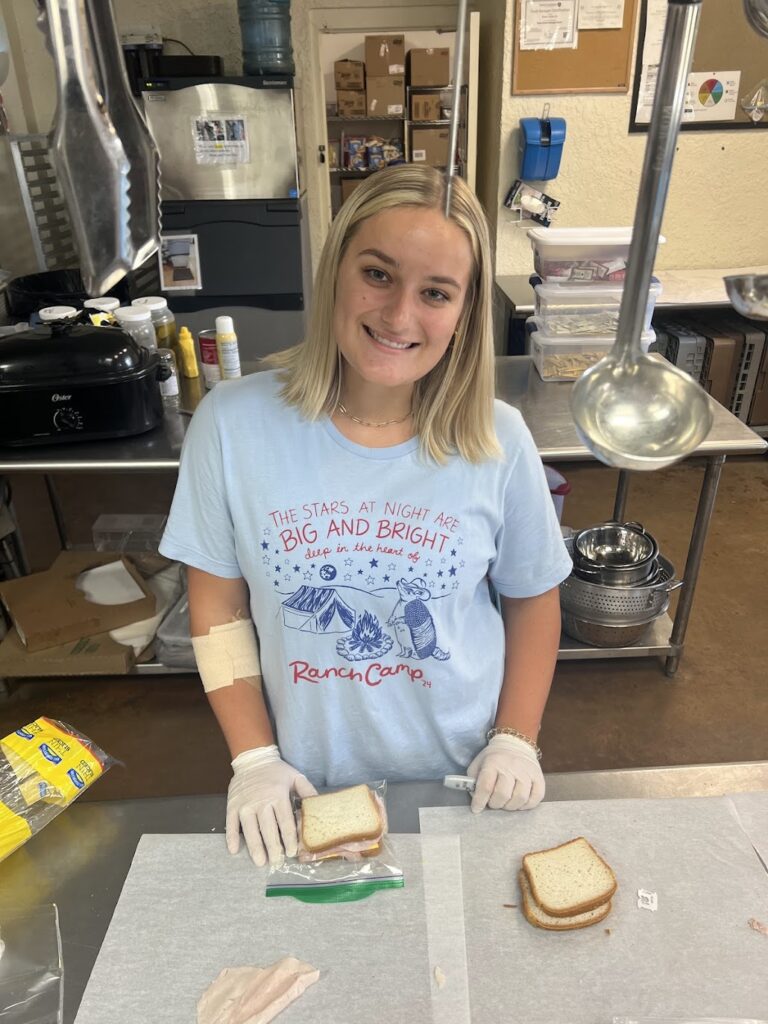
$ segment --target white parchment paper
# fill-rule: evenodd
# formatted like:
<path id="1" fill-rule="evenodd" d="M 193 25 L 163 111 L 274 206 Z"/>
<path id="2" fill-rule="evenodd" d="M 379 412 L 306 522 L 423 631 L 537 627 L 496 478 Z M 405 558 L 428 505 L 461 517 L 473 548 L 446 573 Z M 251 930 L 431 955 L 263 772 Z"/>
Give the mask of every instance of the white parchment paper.
<path id="1" fill-rule="evenodd" d="M 728 798 L 733 804 L 740 824 L 768 870 L 768 793 L 741 793 L 732 795 Z M 768 924 L 768 907 L 765 911 L 765 919 Z"/>
<path id="2" fill-rule="evenodd" d="M 600 800 L 544 803 L 531 812 L 484 812 L 478 817 L 463 807 L 421 809 L 421 833 L 432 835 L 459 834 L 461 843 L 464 907 L 472 1021 L 517 1024 L 603 1024 L 614 1016 L 763 1018 L 768 1016 L 768 938 L 750 929 L 748 918 L 765 916 L 768 905 L 768 877 L 726 797 L 658 800 Z M 537 929 L 528 924 L 520 909 L 503 906 L 520 903 L 515 877 L 524 853 L 557 845 L 579 835 L 587 837 L 613 868 L 620 884 L 608 919 L 592 928 L 560 933 Z M 637 892 L 640 888 L 658 893 L 657 912 L 637 908 Z"/>
<path id="3" fill-rule="evenodd" d="M 249 964 L 266 965 L 290 954 L 320 969 L 320 980 L 279 1016 L 280 1024 L 386 1024 L 409 1021 L 439 1024 L 468 1024 L 467 974 L 463 943 L 460 852 L 458 837 L 430 837 L 423 856 L 429 875 L 429 913 L 425 896 L 421 836 L 389 836 L 405 874 L 405 889 L 383 891 L 355 904 L 306 905 L 290 898 L 265 898 L 266 871 L 256 869 L 244 853 L 231 858 L 220 835 L 144 835 L 141 840 L 76 1017 L 76 1024 L 195 1024 L 197 1000 L 223 967 Z M 438 986 L 434 968 L 439 967 L 444 984 Z"/>

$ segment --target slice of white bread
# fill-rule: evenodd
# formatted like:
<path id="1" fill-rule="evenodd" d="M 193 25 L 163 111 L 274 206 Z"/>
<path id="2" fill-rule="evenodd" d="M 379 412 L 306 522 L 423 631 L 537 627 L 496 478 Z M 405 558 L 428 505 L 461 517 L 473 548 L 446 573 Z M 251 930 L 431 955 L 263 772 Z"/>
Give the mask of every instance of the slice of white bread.
<path id="1" fill-rule="evenodd" d="M 378 804 L 371 790 L 364 784 L 331 793 L 304 798 L 301 807 L 301 836 L 304 846 L 311 852 L 320 852 L 346 843 L 378 839 L 384 831 L 384 821 Z"/>
<path id="2" fill-rule="evenodd" d="M 527 920 L 533 925 L 540 928 L 550 930 L 571 930 L 584 928 L 602 921 L 609 913 L 611 909 L 610 901 L 594 909 L 581 914 L 564 917 L 555 917 L 548 914 L 538 906 L 533 898 L 525 871 L 519 870 L 518 878 L 521 894 L 523 911 Z"/>
<path id="3" fill-rule="evenodd" d="M 571 917 L 601 906 L 610 900 L 617 888 L 617 882 L 612 870 L 585 838 L 579 837 L 557 847 L 527 854 L 523 858 L 523 866 L 534 900 L 545 913 L 554 917 Z"/>

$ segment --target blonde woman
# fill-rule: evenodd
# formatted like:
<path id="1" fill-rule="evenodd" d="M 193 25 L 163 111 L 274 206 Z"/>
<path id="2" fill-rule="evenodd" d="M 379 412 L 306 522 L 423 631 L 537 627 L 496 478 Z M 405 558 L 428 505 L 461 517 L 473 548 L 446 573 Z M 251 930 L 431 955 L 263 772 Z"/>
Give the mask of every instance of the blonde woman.
<path id="1" fill-rule="evenodd" d="M 432 168 L 406 165 L 373 174 L 345 203 L 332 226 L 321 258 L 309 333 L 304 343 L 269 360 L 272 369 L 218 386 L 203 401 L 191 422 L 162 552 L 188 565 L 191 628 L 203 683 L 234 760 L 227 812 L 227 846 L 237 852 L 240 828 L 257 865 L 297 852 L 290 794 L 309 795 L 315 786 L 351 784 L 380 778 L 411 781 L 467 772 L 477 779 L 472 810 L 534 807 L 545 793 L 536 742 L 556 660 L 560 624 L 557 586 L 571 571 L 540 461 L 519 412 L 494 399 L 494 361 L 491 327 L 492 266 L 487 225 L 479 202 L 461 179 L 454 180 L 449 216 L 444 216 L 446 179 Z M 489 580 L 501 596 L 501 615 L 491 597 Z"/>

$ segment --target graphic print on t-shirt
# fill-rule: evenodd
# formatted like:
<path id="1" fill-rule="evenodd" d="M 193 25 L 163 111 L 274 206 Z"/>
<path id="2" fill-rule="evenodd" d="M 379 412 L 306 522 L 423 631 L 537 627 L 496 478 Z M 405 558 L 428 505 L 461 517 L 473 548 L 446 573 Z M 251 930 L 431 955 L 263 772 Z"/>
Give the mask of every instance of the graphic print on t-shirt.
<path id="1" fill-rule="evenodd" d="M 456 592 L 465 562 L 459 557 L 463 539 L 459 534 L 459 518 L 446 512 L 397 501 L 385 502 L 312 501 L 296 507 L 272 510 L 269 515 L 272 525 L 262 528 L 262 562 L 265 572 L 273 577 L 274 592 L 281 598 L 280 611 L 283 627 L 318 637 L 317 654 L 357 662 L 378 659 L 389 653 L 399 661 L 447 661 L 451 654 L 440 637 L 440 603 Z"/>

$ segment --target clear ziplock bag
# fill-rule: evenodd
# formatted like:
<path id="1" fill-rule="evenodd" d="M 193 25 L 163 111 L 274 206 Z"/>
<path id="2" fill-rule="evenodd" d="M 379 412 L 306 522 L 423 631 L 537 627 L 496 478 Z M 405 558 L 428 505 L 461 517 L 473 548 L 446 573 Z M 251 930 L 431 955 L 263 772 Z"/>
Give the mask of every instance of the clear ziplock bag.
<path id="1" fill-rule="evenodd" d="M 350 854 L 355 859 L 345 859 L 342 855 L 326 856 L 321 854 L 319 859 L 307 862 L 301 860 L 301 842 L 299 856 L 285 859 L 282 864 L 270 867 L 266 888 L 266 897 L 289 896 L 307 903 L 333 903 L 357 901 L 385 889 L 402 888 L 404 884 L 403 872 L 387 839 L 386 794 L 386 781 L 380 781 L 368 784 L 381 809 L 384 823 L 383 833 L 375 850 Z M 300 801 L 297 806 L 297 826 L 300 834 Z"/>
<path id="2" fill-rule="evenodd" d="M 65 723 L 42 717 L 0 740 L 0 862 L 43 828 L 116 762 L 89 739 Z"/>
<path id="3" fill-rule="evenodd" d="M 61 1024 L 63 1017 L 63 967 L 60 931 L 56 904 L 47 904 L 31 909 L 0 910 L 0 942 L 5 945 L 0 960 L 0 1024 Z"/>

